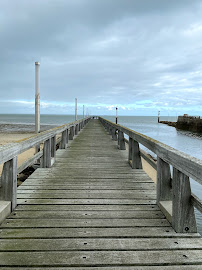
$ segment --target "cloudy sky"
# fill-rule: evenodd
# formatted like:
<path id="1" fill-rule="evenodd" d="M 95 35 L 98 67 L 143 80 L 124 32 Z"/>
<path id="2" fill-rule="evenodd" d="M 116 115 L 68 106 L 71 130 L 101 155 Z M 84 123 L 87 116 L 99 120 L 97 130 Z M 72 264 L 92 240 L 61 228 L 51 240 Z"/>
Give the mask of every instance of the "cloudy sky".
<path id="1" fill-rule="evenodd" d="M 0 113 L 34 113 L 35 87 L 34 83 L 35 61 L 41 62 L 40 71 L 41 79 L 40 84 L 41 106 L 41 112 L 48 114 L 74 114 L 74 98 L 78 97 L 78 112 L 82 113 L 83 103 L 91 114 L 115 114 L 115 106 L 119 107 L 119 115 L 156 115 L 159 109 L 162 115 L 177 115 L 185 113 L 196 115 L 202 115 L 202 0 L 71 0 L 0 0 Z"/>

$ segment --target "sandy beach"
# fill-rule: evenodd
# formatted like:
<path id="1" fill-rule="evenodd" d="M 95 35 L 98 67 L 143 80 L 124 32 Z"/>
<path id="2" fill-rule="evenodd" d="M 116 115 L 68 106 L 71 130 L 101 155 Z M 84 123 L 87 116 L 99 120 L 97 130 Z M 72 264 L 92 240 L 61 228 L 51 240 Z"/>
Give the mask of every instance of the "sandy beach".
<path id="1" fill-rule="evenodd" d="M 0 146 L 4 145 L 8 143 L 12 143 L 22 139 L 28 138 L 34 135 L 34 133 L 26 133 L 20 134 L 22 133 L 0 133 Z M 19 166 L 28 159 L 35 154 L 35 149 L 33 148 L 31 148 L 18 156 L 18 162 L 17 160 L 18 166 Z M 3 163 L 2 165 L 1 163 L 0 168 L 0 174 L 2 171 Z"/>

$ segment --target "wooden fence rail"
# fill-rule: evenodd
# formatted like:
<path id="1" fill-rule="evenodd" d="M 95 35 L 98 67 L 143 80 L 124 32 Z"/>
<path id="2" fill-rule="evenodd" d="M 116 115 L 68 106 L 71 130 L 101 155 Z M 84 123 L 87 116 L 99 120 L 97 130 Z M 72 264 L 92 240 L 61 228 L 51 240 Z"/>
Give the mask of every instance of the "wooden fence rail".
<path id="1" fill-rule="evenodd" d="M 91 117 L 87 117 L 87 118 L 70 123 L 41 133 L 24 140 L 18 141 L 14 143 L 5 145 L 0 148 L 0 164 L 3 164 L 3 169 L 1 177 L 0 200 L 5 201 L 11 201 L 11 208 L 12 210 L 16 207 L 17 203 L 17 174 L 23 171 L 24 169 L 33 164 L 39 159 L 41 160 L 41 167 L 48 168 L 52 166 L 56 159 L 56 147 L 57 143 L 60 143 L 60 149 L 66 149 L 67 145 L 69 139 L 73 139 L 74 135 L 87 124 Z M 17 167 L 17 156 L 30 148 L 35 147 L 41 144 L 43 142 L 43 149 L 21 165 L 18 169 Z M 61 138 L 57 139 L 55 137 L 60 134 L 62 134 Z"/>
<path id="2" fill-rule="evenodd" d="M 142 157 L 148 161 L 149 158 L 146 155 L 144 151 L 140 150 L 139 144 L 141 144 L 157 155 L 157 163 L 153 162 L 149 160 L 149 163 L 154 165 L 152 167 L 157 169 L 157 203 L 169 221 L 176 232 L 189 233 L 197 232 L 196 221 L 194 211 L 194 206 L 202 213 L 202 201 L 191 192 L 190 182 L 189 177 L 195 180 L 202 185 L 202 160 L 195 158 L 164 144 L 149 137 L 107 120 L 101 117 L 99 117 L 102 124 L 112 137 L 113 141 L 115 139 L 115 135 L 118 131 L 118 148 L 121 150 L 126 148 L 124 143 L 128 143 L 128 161 L 132 168 L 138 169 L 142 169 L 141 158 Z M 170 169 L 171 165 L 173 169 L 173 174 L 172 179 Z M 129 140 L 124 139 L 124 134 L 128 135 Z"/>

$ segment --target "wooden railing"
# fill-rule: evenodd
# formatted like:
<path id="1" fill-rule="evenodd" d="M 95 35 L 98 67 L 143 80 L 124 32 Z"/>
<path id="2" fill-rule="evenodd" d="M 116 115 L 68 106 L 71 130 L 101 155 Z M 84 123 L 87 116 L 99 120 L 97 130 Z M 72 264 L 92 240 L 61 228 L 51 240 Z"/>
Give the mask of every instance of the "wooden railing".
<path id="1" fill-rule="evenodd" d="M 202 201 L 195 195 L 191 191 L 190 182 L 189 177 L 202 184 L 202 161 L 177 150 L 149 137 L 107 120 L 103 118 L 99 117 L 102 124 L 112 137 L 112 139 L 118 141 L 118 147 L 121 151 L 126 149 L 125 143 L 128 142 L 128 161 L 132 168 L 137 169 L 142 169 L 141 157 L 147 160 L 146 154 L 140 150 L 139 144 L 141 144 L 157 155 L 157 163 L 153 162 L 153 167 L 157 169 L 157 187 L 156 185 L 157 194 L 156 201 L 159 206 L 176 232 L 189 233 L 197 232 L 196 220 L 195 218 L 194 207 L 198 209 L 202 214 Z M 172 179 L 170 169 L 172 165 L 173 171 Z M 124 134 L 128 135 L 129 140 L 125 139 Z M 152 163 L 151 159 L 149 163 Z"/>
<path id="2" fill-rule="evenodd" d="M 7 201 L 11 201 L 11 206 L 12 210 L 16 207 L 17 203 L 17 174 L 40 159 L 40 167 L 45 168 L 50 168 L 54 163 L 56 159 L 56 147 L 57 143 L 60 143 L 60 149 L 65 149 L 67 146 L 69 140 L 73 140 L 74 135 L 77 135 L 80 130 L 87 124 L 90 119 L 90 117 L 70 123 L 64 125 L 41 133 L 33 136 L 29 138 L 9 144 L 0 147 L 0 164 L 3 164 L 3 168 L 1 176 L 0 200 Z M 36 154 L 17 168 L 17 156 L 33 147 L 38 146 L 43 143 L 42 150 Z M 61 134 L 61 138 L 57 138 L 55 137 Z"/>

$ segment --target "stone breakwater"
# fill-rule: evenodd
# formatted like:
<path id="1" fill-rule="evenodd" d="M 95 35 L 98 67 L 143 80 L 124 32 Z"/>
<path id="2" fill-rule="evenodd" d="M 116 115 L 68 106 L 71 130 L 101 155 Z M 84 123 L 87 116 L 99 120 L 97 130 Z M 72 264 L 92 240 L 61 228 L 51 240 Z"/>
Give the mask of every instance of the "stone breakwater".
<path id="1" fill-rule="evenodd" d="M 177 121 L 176 128 L 184 130 L 186 130 L 194 132 L 202 132 L 202 120 L 199 115 L 198 117 L 185 115 L 183 116 L 179 116 Z"/>
<path id="2" fill-rule="evenodd" d="M 164 121 L 160 121 L 160 123 L 166 124 L 170 126 L 176 127 L 178 129 L 194 132 L 198 132 L 201 133 L 202 131 L 202 120 L 199 115 L 198 117 L 192 116 L 184 115 L 182 116 L 178 116 L 178 118 L 177 122 Z"/>
<path id="3" fill-rule="evenodd" d="M 176 124 L 176 122 L 166 121 L 160 121 L 160 123 L 170 125 L 168 126 L 176 127 L 177 122 Z"/>

